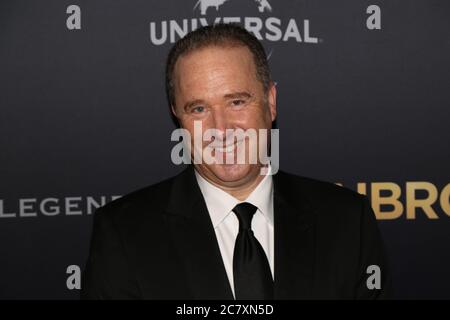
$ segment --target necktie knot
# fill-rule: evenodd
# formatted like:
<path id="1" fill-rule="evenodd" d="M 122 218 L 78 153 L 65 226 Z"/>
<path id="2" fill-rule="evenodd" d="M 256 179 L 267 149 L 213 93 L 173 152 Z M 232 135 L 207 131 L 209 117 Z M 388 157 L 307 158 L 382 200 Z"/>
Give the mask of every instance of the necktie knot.
<path id="1" fill-rule="evenodd" d="M 257 207 L 249 203 L 245 202 L 237 205 L 236 205 L 232 211 L 235 213 L 239 221 L 239 228 L 245 230 L 251 230 L 251 223 L 253 216 L 257 210 Z"/>

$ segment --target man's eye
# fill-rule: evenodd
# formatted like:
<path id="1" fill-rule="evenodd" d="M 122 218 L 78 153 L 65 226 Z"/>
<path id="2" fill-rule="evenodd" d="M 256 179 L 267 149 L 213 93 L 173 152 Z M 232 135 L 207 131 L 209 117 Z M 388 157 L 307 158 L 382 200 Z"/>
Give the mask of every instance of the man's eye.
<path id="1" fill-rule="evenodd" d="M 244 104 L 245 102 L 244 100 L 240 99 L 234 99 L 236 100 L 232 100 L 232 105 L 235 106 L 239 106 Z"/>
<path id="2" fill-rule="evenodd" d="M 201 106 L 197 106 L 196 108 L 195 106 L 192 110 L 193 113 L 201 113 L 205 111 L 205 107 Z"/>

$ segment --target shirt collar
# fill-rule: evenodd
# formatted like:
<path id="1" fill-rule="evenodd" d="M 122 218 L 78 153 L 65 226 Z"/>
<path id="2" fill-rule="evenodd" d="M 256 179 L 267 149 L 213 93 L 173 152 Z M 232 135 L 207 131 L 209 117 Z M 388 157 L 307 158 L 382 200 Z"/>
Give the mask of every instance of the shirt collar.
<path id="1" fill-rule="evenodd" d="M 238 204 L 242 202 L 247 202 L 256 206 L 266 219 L 269 224 L 273 226 L 273 186 L 272 175 L 266 175 L 264 178 L 252 192 L 245 201 L 240 201 L 226 192 L 210 183 L 195 170 L 194 170 L 197 181 L 207 206 L 214 228 L 218 227 L 223 220 L 231 213 L 233 208 Z"/>

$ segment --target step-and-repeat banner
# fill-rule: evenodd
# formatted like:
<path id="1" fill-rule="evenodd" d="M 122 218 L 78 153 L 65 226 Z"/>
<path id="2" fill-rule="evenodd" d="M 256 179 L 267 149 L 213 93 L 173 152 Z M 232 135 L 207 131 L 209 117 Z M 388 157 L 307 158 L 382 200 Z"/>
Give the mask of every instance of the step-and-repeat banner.
<path id="1" fill-rule="evenodd" d="M 183 170 L 171 162 L 171 133 L 175 127 L 170 116 L 164 89 L 164 66 L 167 53 L 174 42 L 196 27 L 220 22 L 241 24 L 262 41 L 268 54 L 273 77 L 278 87 L 278 126 L 280 137 L 280 168 L 289 172 L 341 184 L 369 196 L 386 243 L 398 298 L 450 298 L 450 143 L 450 79 L 450 35 L 449 2 L 442 0 L 387 1 L 375 0 L 171 0 L 159 1 L 53 0 L 37 1 L 1 0 L 0 8 L 0 298 L 51 298 L 74 299 L 79 298 L 80 278 L 88 251 L 93 213 L 98 207 L 133 190 L 155 183 Z"/>

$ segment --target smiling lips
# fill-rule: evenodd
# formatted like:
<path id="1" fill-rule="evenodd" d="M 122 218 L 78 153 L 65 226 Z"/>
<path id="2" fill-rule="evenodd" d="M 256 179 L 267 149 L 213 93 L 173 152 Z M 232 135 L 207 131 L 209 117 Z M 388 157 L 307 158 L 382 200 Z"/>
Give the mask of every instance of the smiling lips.
<path id="1" fill-rule="evenodd" d="M 224 145 L 220 143 L 212 143 L 207 146 L 209 148 L 213 148 L 215 152 L 216 151 L 220 153 L 229 153 L 233 152 L 235 148 L 241 145 L 241 144 L 244 140 L 242 139 L 240 140 L 238 140 L 235 144 L 234 142 L 230 144 L 226 145 Z"/>

